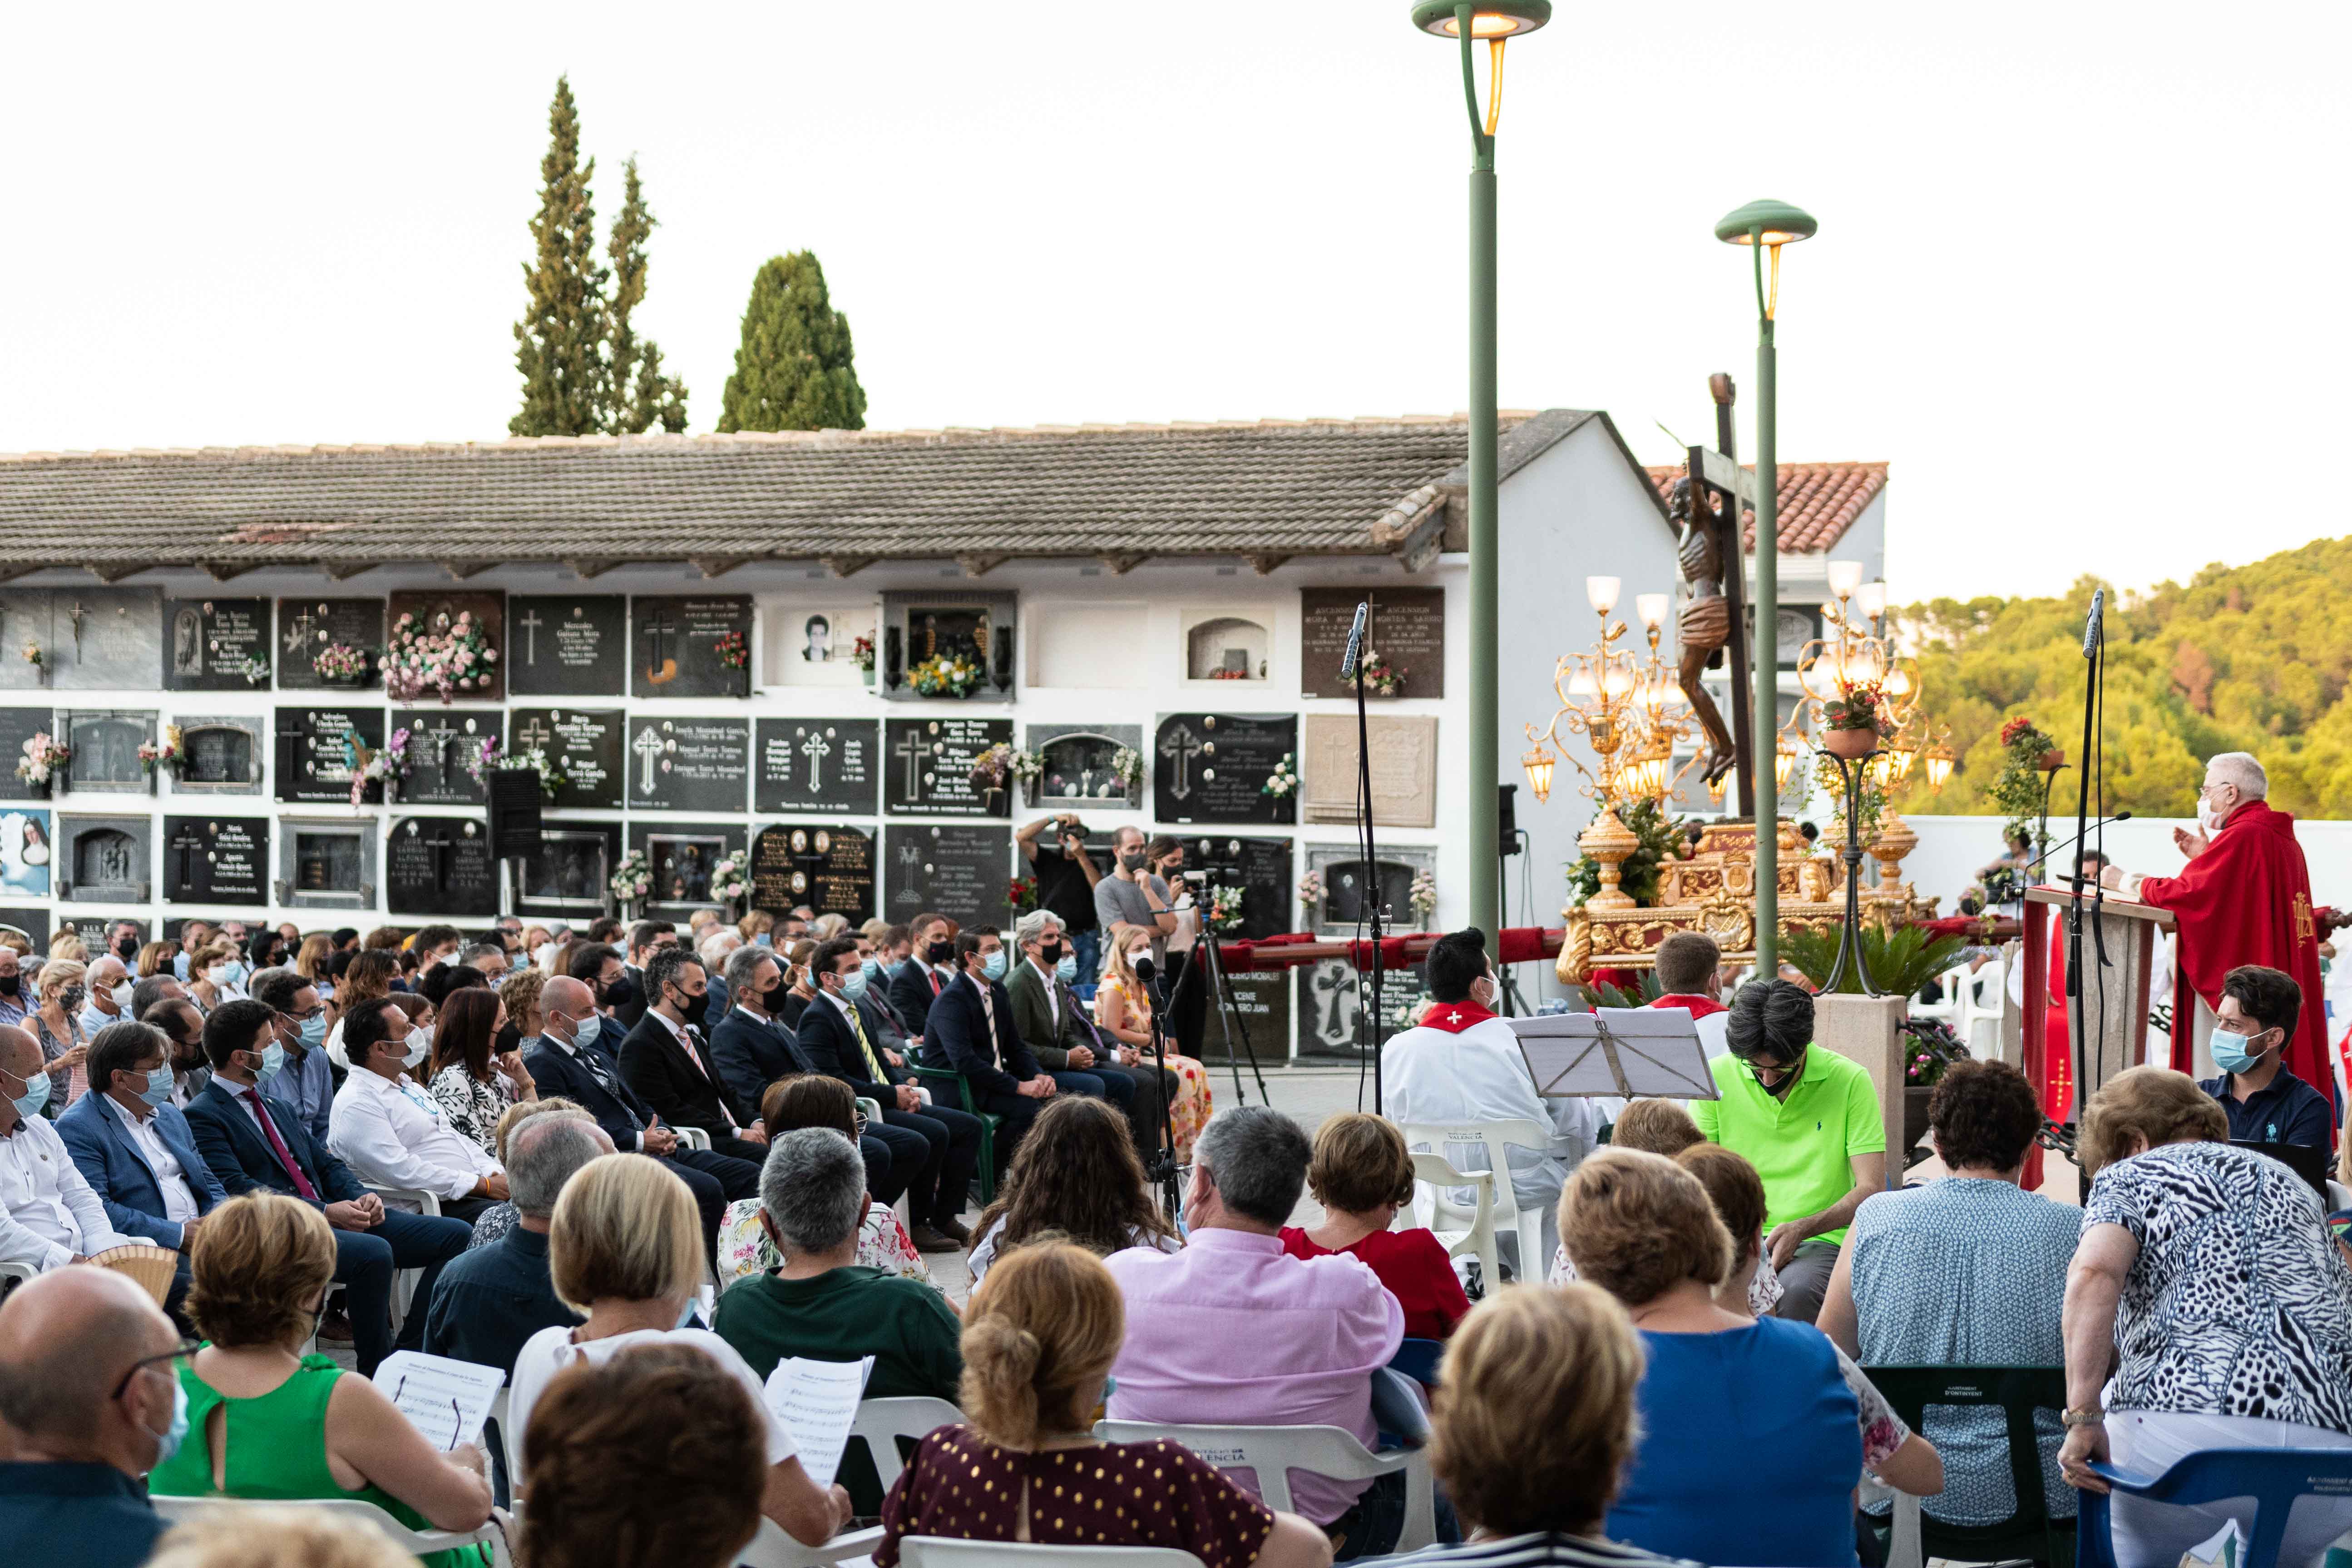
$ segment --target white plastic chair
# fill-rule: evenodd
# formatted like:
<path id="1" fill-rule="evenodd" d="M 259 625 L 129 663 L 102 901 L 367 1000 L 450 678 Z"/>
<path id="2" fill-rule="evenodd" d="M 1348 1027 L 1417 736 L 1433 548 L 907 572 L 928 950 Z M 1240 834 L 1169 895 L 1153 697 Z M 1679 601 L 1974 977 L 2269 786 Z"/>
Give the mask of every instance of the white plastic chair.
<path id="1" fill-rule="evenodd" d="M 1392 1224 L 1393 1229 L 1429 1228 L 1451 1258 L 1468 1254 L 1478 1260 L 1486 1288 L 1499 1284 L 1498 1259 L 1492 1218 L 1495 1177 L 1491 1172 L 1465 1173 L 1456 1170 L 1440 1155 L 1415 1152 L 1411 1155 L 1416 1184 L 1413 1205 L 1399 1211 Z M 1465 1186 L 1471 1188 L 1475 1205 L 1467 1211 L 1443 1200 L 1447 1190 Z M 1468 1226 L 1443 1229 L 1435 1223 L 1439 1207 L 1456 1219 L 1468 1213 Z M 1433 1194 L 1425 1203 L 1423 1192 Z"/>
<path id="2" fill-rule="evenodd" d="M 1908 1016 L 1915 1019 L 1935 1018 L 1947 1022 L 1958 1036 L 1966 1038 L 1961 1017 L 1967 1006 L 1967 996 L 1971 978 L 1966 965 L 1962 964 L 1944 972 L 1937 979 L 1942 1000 L 1927 1004 L 1914 999 L 1908 1005 Z"/>
<path id="3" fill-rule="evenodd" d="M 406 1189 L 369 1185 L 366 1190 L 381 1198 L 388 1210 L 399 1204 L 415 1203 L 419 1214 L 437 1217 L 440 1214 L 440 1201 L 436 1194 L 419 1189 Z M 424 1271 L 421 1268 L 397 1270 L 393 1293 L 391 1324 L 394 1333 L 397 1335 L 413 1304 L 414 1294 Z"/>
<path id="4" fill-rule="evenodd" d="M 685 1148 L 708 1152 L 711 1147 L 711 1140 L 708 1131 L 702 1128 L 690 1126 L 677 1126 L 670 1129 L 677 1136 L 679 1144 Z"/>
<path id="5" fill-rule="evenodd" d="M 879 1548 L 885 1531 L 878 1526 L 840 1533 L 817 1547 L 805 1546 L 794 1540 L 773 1521 L 762 1517 L 755 1538 L 735 1556 L 739 1568 L 809 1568 L 867 1558 Z"/>
<path id="6" fill-rule="evenodd" d="M 1545 1211 L 1518 1209 L 1507 1152 L 1513 1146 L 1548 1156 L 1557 1138 L 1553 1129 L 1528 1120 L 1505 1120 L 1458 1123 L 1409 1123 L 1401 1128 L 1409 1149 L 1427 1148 L 1452 1164 L 1447 1145 L 1476 1145 L 1484 1148 L 1496 1180 L 1492 1186 L 1492 1229 L 1512 1226 L 1517 1237 L 1517 1277 L 1524 1280 L 1542 1280 L 1550 1259 L 1542 1244 Z M 1419 1223 L 1438 1233 L 1460 1227 L 1465 1220 L 1475 1225 L 1474 1214 L 1449 1201 L 1444 1188 L 1422 1183 L 1417 1167 L 1414 1208 Z M 1485 1287 L 1491 1291 L 1502 1282 L 1493 1258 L 1482 1254 Z"/>
<path id="7" fill-rule="evenodd" d="M 5 1294 L 5 1281 L 27 1282 L 37 1277 L 39 1271 L 36 1265 L 23 1262 L 0 1262 L 0 1294 Z"/>
<path id="8" fill-rule="evenodd" d="M 496 1423 L 504 1457 L 509 1488 L 513 1494 L 520 1497 L 521 1475 L 520 1447 L 509 1415 L 511 1384 L 499 1389 L 493 1399 L 488 1419 Z"/>
<path id="9" fill-rule="evenodd" d="M 942 1426 L 962 1423 L 964 1414 L 949 1401 L 925 1396 L 867 1399 L 860 1402 L 851 1430 L 852 1440 L 863 1440 L 871 1456 L 882 1489 L 887 1493 L 897 1482 L 904 1468 L 897 1440 L 901 1437 L 919 1440 Z"/>
<path id="10" fill-rule="evenodd" d="M 1035 1568 L 1202 1568 L 1202 1561 L 1192 1553 L 1174 1548 L 1123 1546 L 1082 1546 L 909 1536 L 899 1542 L 900 1563 L 907 1568 L 993 1568 L 1005 1564 Z"/>
<path id="11" fill-rule="evenodd" d="M 2002 1054 L 2002 1032 L 2007 1003 L 2006 984 L 2010 964 L 2022 961 L 2016 955 L 2005 953 L 1998 960 L 1985 964 L 1970 978 L 1966 1026 L 1955 1026 L 1955 1030 L 1974 1058 L 1980 1060 L 2000 1059 Z"/>
<path id="12" fill-rule="evenodd" d="M 490 1520 L 472 1531 L 413 1531 L 371 1503 L 354 1499 L 302 1500 L 287 1501 L 216 1497 L 153 1497 L 150 1500 L 159 1514 L 174 1524 L 233 1515 L 232 1510 L 273 1508 L 321 1510 L 349 1520 L 373 1525 L 401 1552 L 419 1555 L 479 1544 L 488 1546 L 492 1568 L 513 1568 L 508 1533 L 512 1519 L 502 1510 L 494 1510 Z"/>
<path id="13" fill-rule="evenodd" d="M 1249 1469 L 1255 1473 L 1259 1497 L 1270 1510 L 1295 1511 L 1288 1473 L 1297 1469 L 1334 1480 L 1368 1480 L 1402 1470 L 1405 1477 L 1406 1508 L 1394 1553 L 1410 1552 L 1435 1543 L 1433 1475 L 1425 1448 L 1373 1454 L 1346 1429 L 1326 1426 L 1275 1426 L 1164 1425 L 1108 1420 L 1097 1423 L 1093 1434 L 1106 1441 L 1126 1443 L 1165 1441 L 1180 1444 L 1221 1470 Z"/>

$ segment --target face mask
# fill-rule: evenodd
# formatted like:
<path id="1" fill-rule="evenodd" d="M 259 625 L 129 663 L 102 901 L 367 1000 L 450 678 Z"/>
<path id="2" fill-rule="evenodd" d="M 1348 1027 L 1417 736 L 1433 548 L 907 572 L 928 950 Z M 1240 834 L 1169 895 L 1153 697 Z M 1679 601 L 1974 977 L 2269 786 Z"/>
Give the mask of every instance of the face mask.
<path id="1" fill-rule="evenodd" d="M 272 1039 L 260 1051 L 261 1063 L 254 1071 L 257 1083 L 266 1083 L 274 1079 L 282 1068 L 286 1053 L 282 1045 Z"/>
<path id="2" fill-rule="evenodd" d="M 1118 853 L 1118 858 L 1120 868 L 1130 872 L 1139 869 L 1143 866 L 1145 859 L 1144 852 L 1139 849 Z"/>
<path id="3" fill-rule="evenodd" d="M 2200 832 L 2208 837 L 2219 831 L 2221 825 L 2219 814 L 2201 795 L 2197 804 L 2197 813 Z"/>
<path id="4" fill-rule="evenodd" d="M 218 963 L 208 968 L 205 976 L 209 983 L 216 986 L 226 986 L 233 983 L 235 975 L 235 966 L 227 963 Z"/>
<path id="5" fill-rule="evenodd" d="M 1063 950 L 1061 942 L 1041 942 L 1039 948 L 1039 957 L 1044 963 L 1050 966 L 1055 963 L 1061 955 Z"/>
<path id="6" fill-rule="evenodd" d="M 60 994 L 60 1003 L 65 1011 L 69 1014 L 79 1012 L 84 1005 L 88 996 L 87 985 L 75 984 L 64 987 Z"/>
<path id="7" fill-rule="evenodd" d="M 1006 971 L 1006 958 L 1003 950 L 1000 949 L 986 955 L 983 962 L 983 974 L 990 982 L 1002 980 Z"/>
<path id="8" fill-rule="evenodd" d="M 307 1051 L 323 1047 L 329 1030 L 323 1012 L 318 1016 L 302 1020 L 299 1026 L 299 1037 Z"/>
<path id="9" fill-rule="evenodd" d="M 772 948 L 774 943 L 772 932 L 764 931 L 758 933 L 754 939 L 755 944 L 764 948 Z"/>
<path id="10" fill-rule="evenodd" d="M 145 1073 L 145 1086 L 137 1091 L 139 1099 L 149 1107 L 160 1107 L 169 1099 L 173 1090 L 174 1079 L 173 1070 L 168 1062 Z"/>
<path id="11" fill-rule="evenodd" d="M 682 1305 L 676 1327 L 680 1330 L 688 1328 L 694 1319 L 698 1298 L 690 1294 Z"/>
<path id="12" fill-rule="evenodd" d="M 686 1022 L 690 1026 L 699 1026 L 707 1016 L 709 1002 L 707 990 L 704 994 L 687 995 L 682 994 L 681 1010 Z"/>
<path id="13" fill-rule="evenodd" d="M 947 941 L 937 941 L 928 944 L 925 950 L 926 961 L 935 966 L 944 965 L 950 962 L 953 954 L 953 943 Z"/>
<path id="14" fill-rule="evenodd" d="M 406 1045 L 403 1058 L 403 1067 L 413 1068 L 424 1060 L 430 1047 L 431 1033 L 429 1029 L 420 1027 L 411 1030 L 406 1038 Z"/>
<path id="15" fill-rule="evenodd" d="M 578 1024 L 572 1043 L 576 1047 L 584 1048 L 594 1043 L 599 1037 L 603 1022 L 601 1015 L 592 1015 Z"/>
<path id="16" fill-rule="evenodd" d="M 635 982 L 625 974 L 604 990 L 599 998 L 600 1005 L 616 1009 L 627 1007 L 637 1001 L 639 994 Z"/>
<path id="17" fill-rule="evenodd" d="M 118 984 L 110 989 L 110 996 L 117 1011 L 127 1014 L 131 1005 L 135 988 L 135 983 L 126 980 Z"/>
<path id="18" fill-rule="evenodd" d="M 884 976 L 884 966 L 878 960 L 870 958 L 863 962 L 861 971 L 867 984 L 875 984 Z"/>
<path id="19" fill-rule="evenodd" d="M 2245 1072 L 2258 1064 L 2265 1053 L 2259 1044 L 2262 1037 L 2241 1037 L 2217 1026 L 2210 1038 L 2210 1050 L 2215 1064 L 2225 1072 L 2234 1074 Z"/>
<path id="20" fill-rule="evenodd" d="M 853 1002 L 861 997 L 866 991 L 867 980 L 862 970 L 842 977 L 839 991 L 841 995 Z"/>
<path id="21" fill-rule="evenodd" d="M 510 1022 L 499 1030 L 494 1040 L 494 1051 L 500 1056 L 520 1050 L 521 1042 L 521 1036 L 519 1026 Z"/>
<path id="22" fill-rule="evenodd" d="M 0 996 L 15 997 L 20 994 L 22 976 L 13 973 L 0 978 Z"/>
<path id="23" fill-rule="evenodd" d="M 1065 954 L 1059 959 L 1055 971 L 1057 979 L 1066 984 L 1074 983 L 1077 974 L 1077 963 L 1074 955 Z"/>
<path id="24" fill-rule="evenodd" d="M 117 956 L 128 963 L 134 961 L 137 955 L 140 944 L 135 937 L 127 936 L 115 942 L 113 950 Z"/>
<path id="25" fill-rule="evenodd" d="M 152 1468 L 160 1468 L 170 1462 L 179 1450 L 190 1427 L 189 1405 L 185 1385 L 173 1371 L 172 1374 L 174 1394 L 173 1414 L 165 1431 L 156 1435 L 159 1451 Z"/>
<path id="26" fill-rule="evenodd" d="M 46 1073 L 37 1073 L 26 1082 L 26 1093 L 14 1099 L 14 1103 L 20 1116 L 27 1121 L 37 1116 L 49 1100 L 51 1085 Z"/>

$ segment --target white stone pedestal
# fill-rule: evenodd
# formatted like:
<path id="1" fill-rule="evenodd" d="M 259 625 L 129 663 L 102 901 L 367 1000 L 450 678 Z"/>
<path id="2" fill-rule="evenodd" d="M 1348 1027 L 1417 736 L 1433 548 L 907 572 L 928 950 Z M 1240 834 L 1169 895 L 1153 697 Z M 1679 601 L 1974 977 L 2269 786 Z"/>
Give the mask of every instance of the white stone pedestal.
<path id="1" fill-rule="evenodd" d="M 1885 1183 L 1890 1189 L 1902 1185 L 1904 1168 L 1904 1061 L 1898 1026 L 1906 1016 L 1906 1000 L 1900 997 L 1869 997 L 1855 994 L 1822 994 L 1815 999 L 1814 1044 L 1855 1061 L 1866 1070 L 1879 1099 L 1887 1152 Z"/>

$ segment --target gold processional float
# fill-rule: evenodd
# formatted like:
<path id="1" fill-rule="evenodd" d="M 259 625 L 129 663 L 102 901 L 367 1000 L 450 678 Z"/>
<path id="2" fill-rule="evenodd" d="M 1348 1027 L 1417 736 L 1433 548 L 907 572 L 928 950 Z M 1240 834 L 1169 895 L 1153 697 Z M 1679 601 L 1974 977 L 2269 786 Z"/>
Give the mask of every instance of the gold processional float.
<path id="1" fill-rule="evenodd" d="M 1617 646 L 1629 628 L 1611 619 L 1622 585 L 1617 577 L 1588 577 L 1588 600 L 1601 620 L 1597 645 L 1559 658 L 1553 679 L 1559 707 L 1545 728 L 1529 725 L 1523 767 L 1538 803 L 1548 799 L 1556 764 L 1563 756 L 1586 776 L 1579 790 L 1601 807 L 1577 845 L 1598 867 L 1599 889 L 1568 906 L 1556 973 L 1564 984 L 1585 984 L 1596 968 L 1651 968 L 1658 943 L 1677 931 L 1699 931 L 1716 940 L 1727 965 L 1755 962 L 1756 826 L 1752 820 L 1709 821 L 1659 862 L 1654 901 L 1642 905 L 1622 886 L 1624 865 L 1643 845 L 1620 814 L 1646 802 L 1659 815 L 1695 766 L 1717 806 L 1738 754 L 1700 676 L 1730 631 L 1713 531 L 1691 527 L 1686 493 L 1678 485 L 1675 513 L 1684 531 L 1685 602 L 1678 627 L 1682 657 L 1677 668 L 1660 653 L 1670 595 L 1637 595 L 1648 657 Z M 1792 820 L 1779 821 L 1778 914 L 1782 928 L 1834 931 L 1844 917 L 1846 825 L 1843 773 L 1832 758 L 1861 763 L 1861 842 L 1878 876 L 1858 893 L 1863 920 L 1885 929 L 1935 916 L 1936 899 L 1920 900 L 1900 872 L 1918 838 L 1890 802 L 1916 767 L 1932 792 L 1949 777 L 1956 756 L 1919 710 L 1920 682 L 1915 661 L 1898 655 L 1884 625 L 1885 584 L 1862 583 L 1859 563 L 1831 562 L 1828 573 L 1836 605 L 1822 606 L 1826 636 L 1805 644 L 1796 664 L 1801 697 L 1774 741 L 1774 768 L 1781 799 L 1804 752 L 1839 810 L 1817 847 L 1807 843 Z M 1596 760 L 1589 769 L 1568 744 L 1568 735 L 1582 736 Z M 1677 749 L 1704 732 L 1707 744 L 1675 766 Z"/>

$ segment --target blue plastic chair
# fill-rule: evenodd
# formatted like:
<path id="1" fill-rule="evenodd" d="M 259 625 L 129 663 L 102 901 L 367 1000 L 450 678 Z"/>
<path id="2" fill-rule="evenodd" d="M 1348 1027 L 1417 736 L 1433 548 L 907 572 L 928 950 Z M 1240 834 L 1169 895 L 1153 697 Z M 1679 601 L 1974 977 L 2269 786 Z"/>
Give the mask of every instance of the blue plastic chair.
<path id="1" fill-rule="evenodd" d="M 2294 1500 L 2304 1495 L 2352 1496 L 2352 1449 L 2231 1449 L 2203 1450 L 2185 1457 L 2158 1477 L 2142 1477 L 2100 1462 L 2092 1468 L 2116 1490 L 2160 1503 L 2196 1504 L 2247 1497 L 2256 1500 L 2257 1510 L 2243 1568 L 2275 1568 Z M 2109 1500 L 2105 1494 L 2080 1492 L 2079 1568 L 2117 1568 L 2113 1550 Z"/>

